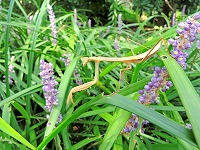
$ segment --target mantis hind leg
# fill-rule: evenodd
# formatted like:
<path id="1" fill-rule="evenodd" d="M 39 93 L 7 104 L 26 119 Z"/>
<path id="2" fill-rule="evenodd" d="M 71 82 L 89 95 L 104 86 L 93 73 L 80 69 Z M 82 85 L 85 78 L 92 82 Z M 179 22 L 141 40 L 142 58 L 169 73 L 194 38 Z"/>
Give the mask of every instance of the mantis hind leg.
<path id="1" fill-rule="evenodd" d="M 120 69 L 120 73 L 119 86 L 119 90 L 120 88 L 120 80 L 123 78 L 127 83 L 129 83 L 125 80 L 127 79 L 124 79 L 124 74 L 127 70 L 131 70 L 132 68 L 131 63 L 126 63 L 127 65 L 127 67 L 122 69 Z"/>
<path id="2" fill-rule="evenodd" d="M 77 86 L 71 89 L 68 96 L 67 100 L 67 104 L 69 104 L 71 101 L 74 105 L 73 97 L 73 93 L 77 93 L 76 92 L 88 89 L 88 88 L 97 83 L 99 76 L 99 61 L 95 61 L 95 75 L 94 80 L 86 83 L 82 85 Z"/>

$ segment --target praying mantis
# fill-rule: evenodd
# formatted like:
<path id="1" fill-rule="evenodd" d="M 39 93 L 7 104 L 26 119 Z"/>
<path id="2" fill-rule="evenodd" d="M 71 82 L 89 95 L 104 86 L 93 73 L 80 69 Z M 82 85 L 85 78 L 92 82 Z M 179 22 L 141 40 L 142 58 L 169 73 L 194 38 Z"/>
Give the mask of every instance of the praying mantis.
<path id="1" fill-rule="evenodd" d="M 151 57 L 153 55 L 158 52 L 162 45 L 163 38 L 161 38 L 152 48 L 145 52 L 141 54 L 133 56 L 123 57 L 120 58 L 116 57 L 85 57 L 81 58 L 84 67 L 88 62 L 93 61 L 95 62 L 95 73 L 94 80 L 86 83 L 85 84 L 74 87 L 70 90 L 67 100 L 67 104 L 71 103 L 70 102 L 74 103 L 73 100 L 73 93 L 77 93 L 76 92 L 88 89 L 88 88 L 97 83 L 99 76 L 99 63 L 103 61 L 110 62 L 122 62 L 128 65 L 126 66 L 128 67 L 121 69 L 120 70 L 120 75 L 122 71 L 124 71 L 132 69 L 131 63 L 138 63 L 142 62 L 147 59 Z"/>

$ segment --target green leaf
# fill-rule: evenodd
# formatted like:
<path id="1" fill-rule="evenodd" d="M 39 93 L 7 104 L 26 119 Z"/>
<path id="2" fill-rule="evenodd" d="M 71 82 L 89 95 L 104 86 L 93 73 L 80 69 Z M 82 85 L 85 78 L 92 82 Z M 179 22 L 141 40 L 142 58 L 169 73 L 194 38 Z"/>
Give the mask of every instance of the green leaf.
<path id="1" fill-rule="evenodd" d="M 200 115 L 196 115 L 199 114 L 200 114 L 200 98 L 198 94 L 182 68 L 181 67 L 166 51 L 160 51 L 159 55 L 160 55 L 174 84 L 176 88 L 184 107 L 189 120 L 192 126 L 194 135 L 196 140 L 199 147 L 200 149 Z"/>
<path id="2" fill-rule="evenodd" d="M 106 134 L 105 135 L 102 143 L 99 148 L 99 150 L 105 150 L 105 149 L 107 150 L 111 148 L 114 143 L 114 142 L 117 138 L 120 133 L 125 125 L 126 121 L 130 118 L 131 114 L 131 113 L 122 109 L 120 109 L 118 113 L 116 115 L 114 119 L 114 121 L 109 127 L 107 130 Z M 121 115 L 118 115 L 119 114 Z"/>
<path id="3" fill-rule="evenodd" d="M 88 138 L 87 138 L 79 142 L 69 149 L 76 149 L 74 150 L 79 149 L 88 144 L 102 137 L 100 136 L 96 136 L 98 137 Z"/>
<path id="4" fill-rule="evenodd" d="M 12 105 L 21 113 L 25 120 L 29 123 L 32 123 L 30 121 L 30 117 L 24 108 L 17 102 L 12 102 Z"/>
<path id="5" fill-rule="evenodd" d="M 28 94 L 26 93 L 31 94 L 31 92 L 33 92 L 40 91 L 42 86 L 42 84 L 38 84 L 40 85 L 35 85 L 31 87 L 25 89 L 13 95 L 12 95 L 9 97 L 5 99 L 0 102 L 0 107 L 6 104 L 7 103 L 8 103 L 17 98 L 23 96 L 27 95 Z"/>
<path id="6" fill-rule="evenodd" d="M 116 94 L 117 95 L 105 97 L 95 103 L 101 104 L 105 104 L 105 103 L 117 106 L 135 114 L 147 120 L 163 129 L 176 136 L 182 139 L 195 146 L 196 146 L 195 140 L 191 131 L 180 125 L 172 120 L 153 110 L 135 101 L 133 101 L 123 96 Z M 110 136 L 105 136 L 105 137 L 100 147 L 100 149 L 104 149 L 105 148 L 110 149 L 114 141 L 117 137 L 114 133 L 115 137 L 116 138 L 112 137 L 112 140 L 108 138 Z M 118 132 L 119 134 L 119 129 L 120 131 L 123 129 L 123 126 L 121 126 L 122 128 L 120 129 L 118 127 L 118 131 L 110 130 L 113 132 Z M 121 122 L 121 120 L 118 120 L 118 122 Z M 107 146 L 109 143 L 110 147 Z M 112 133 L 107 133 L 110 134 Z"/>
<path id="7" fill-rule="evenodd" d="M 1 130 L 17 140 L 28 147 L 32 149 L 34 149 L 36 148 L 32 145 L 23 137 L 17 132 L 8 124 L 0 117 L 0 128 Z"/>

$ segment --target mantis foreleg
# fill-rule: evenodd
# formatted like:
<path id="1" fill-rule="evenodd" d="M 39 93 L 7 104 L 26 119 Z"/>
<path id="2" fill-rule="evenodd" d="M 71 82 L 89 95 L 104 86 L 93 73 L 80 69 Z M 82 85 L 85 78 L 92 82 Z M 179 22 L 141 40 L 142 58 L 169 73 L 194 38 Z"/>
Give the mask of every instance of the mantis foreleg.
<path id="1" fill-rule="evenodd" d="M 81 91 L 87 89 L 93 85 L 97 83 L 99 76 L 99 61 L 95 61 L 95 75 L 94 80 L 86 83 L 82 85 L 77 86 L 71 89 L 71 91 L 69 93 L 67 100 L 67 104 L 71 103 L 70 102 L 70 100 L 73 104 L 74 103 L 73 98 L 73 93 L 75 93 L 79 91 Z"/>

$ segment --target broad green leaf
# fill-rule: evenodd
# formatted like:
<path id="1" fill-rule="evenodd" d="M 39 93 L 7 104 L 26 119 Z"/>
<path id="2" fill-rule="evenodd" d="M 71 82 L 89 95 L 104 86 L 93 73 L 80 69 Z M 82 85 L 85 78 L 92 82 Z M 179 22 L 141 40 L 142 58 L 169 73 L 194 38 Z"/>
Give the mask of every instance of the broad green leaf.
<path id="1" fill-rule="evenodd" d="M 172 134 L 182 139 L 195 146 L 196 146 L 196 143 L 193 135 L 192 132 L 172 120 L 161 114 L 139 103 L 135 101 L 133 101 L 123 96 L 117 94 L 113 96 L 104 97 L 100 100 L 95 103 L 105 103 L 117 106 L 135 114 L 147 120 L 163 129 Z M 112 141 L 106 136 L 103 141 L 103 142 L 100 147 L 100 149 L 104 149 L 105 147 L 108 149 L 112 148 L 107 146 L 108 143 L 111 147 L 113 145 L 109 143 L 114 143 L 114 141 Z M 116 137 L 114 138 L 112 137 L 113 140 L 117 138 Z M 118 132 L 120 131 L 116 131 L 114 132 Z M 113 133 L 109 133 L 107 134 L 111 134 Z M 123 129 L 122 127 L 121 130 Z"/>
<path id="2" fill-rule="evenodd" d="M 17 132 L 15 131 L 17 130 L 15 130 L 8 124 L 0 117 L 0 129 L 4 132 L 17 140 L 28 147 L 32 149 L 34 149 L 36 148 L 32 145 L 23 137 Z"/>
<path id="3" fill-rule="evenodd" d="M 166 51 L 160 51 L 160 55 L 164 63 L 175 86 L 180 98 L 182 102 L 189 120 L 192 126 L 194 135 L 196 140 L 199 147 L 200 149 L 200 115 L 196 115 L 199 114 L 200 114 L 200 98 L 198 94 L 182 68 L 181 67 Z"/>

